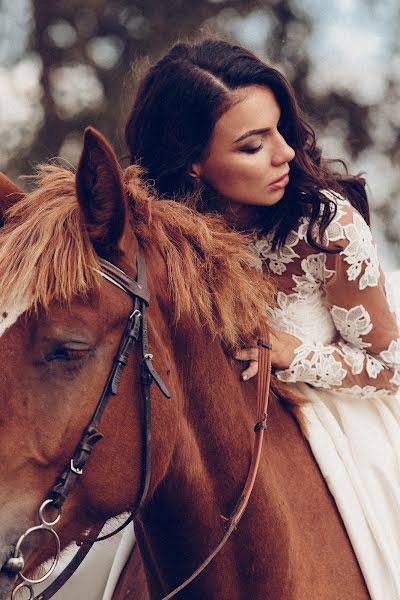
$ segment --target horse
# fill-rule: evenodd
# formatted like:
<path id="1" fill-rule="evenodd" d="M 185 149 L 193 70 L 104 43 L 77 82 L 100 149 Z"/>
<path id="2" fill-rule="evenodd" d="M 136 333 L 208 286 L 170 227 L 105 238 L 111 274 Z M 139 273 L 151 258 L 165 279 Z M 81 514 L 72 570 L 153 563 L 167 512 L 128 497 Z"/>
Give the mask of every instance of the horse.
<path id="1" fill-rule="evenodd" d="M 141 181 L 139 167 L 131 166 L 122 173 L 112 148 L 99 133 L 89 127 L 85 133 L 82 153 L 76 173 L 51 163 L 38 170 L 36 190 L 28 194 L 3 179 L 0 188 L 0 204 L 4 208 L 0 233 L 0 350 L 2 355 L 0 433 L 0 566 L 0 596 L 4 599 L 15 584 L 15 575 L 6 568 L 21 537 L 27 544 L 24 572 L 30 575 L 52 556 L 54 538 L 64 548 L 113 517 L 130 510 L 142 487 L 143 435 L 144 409 L 140 399 L 141 364 L 148 359 L 156 369 L 151 412 L 151 476 L 146 497 L 135 517 L 135 530 L 146 573 L 149 598 L 160 600 L 192 573 L 224 536 L 224 516 L 231 514 L 240 495 L 251 462 L 256 414 L 256 383 L 242 381 L 231 351 L 256 339 L 265 316 L 265 304 L 273 301 L 273 289 L 267 278 L 254 269 L 245 236 L 228 230 L 218 217 L 200 215 L 184 205 L 167 200 L 156 201 L 152 188 Z M 260 465 L 250 501 L 236 530 L 208 567 L 177 596 L 181 599 L 267 600 L 363 600 L 369 597 L 361 572 L 333 500 L 295 418 L 295 399 L 275 380 L 270 393 L 268 422 Z M 127 281 L 137 279 L 141 254 L 145 258 L 150 298 L 141 298 L 148 305 L 148 354 L 144 357 L 135 345 L 119 383 L 118 393 L 110 397 L 101 419 L 101 433 L 83 474 L 71 457 L 92 417 L 129 321 L 137 314 L 137 303 L 126 291 Z M 23 533 L 40 524 L 53 522 L 49 543 L 29 544 Z M 61 512 L 51 493 L 59 485 L 60 473 L 75 480 Z M 123 585 L 115 591 L 114 600 L 124 598 Z M 124 576 L 129 578 L 129 563 Z"/>

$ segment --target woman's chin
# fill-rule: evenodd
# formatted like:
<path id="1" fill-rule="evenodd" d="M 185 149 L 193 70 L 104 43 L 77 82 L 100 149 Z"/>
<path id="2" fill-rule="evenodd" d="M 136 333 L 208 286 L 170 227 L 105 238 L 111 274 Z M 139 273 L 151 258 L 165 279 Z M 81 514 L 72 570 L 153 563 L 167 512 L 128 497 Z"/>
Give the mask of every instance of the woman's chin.
<path id="1" fill-rule="evenodd" d="M 266 206 L 270 206 L 274 205 L 280 201 L 283 197 L 285 193 L 285 188 L 281 188 L 283 189 L 278 189 L 268 193 L 268 197 L 264 205 Z"/>

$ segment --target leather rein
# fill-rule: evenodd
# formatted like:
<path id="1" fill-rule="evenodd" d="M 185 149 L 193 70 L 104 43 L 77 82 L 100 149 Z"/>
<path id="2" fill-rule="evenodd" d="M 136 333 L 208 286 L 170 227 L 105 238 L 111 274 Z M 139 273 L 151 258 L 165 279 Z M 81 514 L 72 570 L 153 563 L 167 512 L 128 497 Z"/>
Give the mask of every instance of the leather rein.
<path id="1" fill-rule="evenodd" d="M 135 519 L 146 500 L 151 476 L 151 385 L 154 381 L 165 397 L 170 398 L 170 393 L 152 364 L 153 355 L 149 352 L 147 310 L 150 300 L 144 254 L 139 244 L 137 259 L 137 279 L 133 279 L 117 267 L 104 259 L 100 259 L 100 275 L 129 295 L 133 301 L 133 309 L 129 317 L 102 393 L 92 417 L 84 431 L 71 459 L 51 490 L 49 498 L 44 501 L 39 509 L 39 525 L 27 529 L 18 540 L 13 555 L 3 567 L 6 572 L 20 576 L 22 582 L 13 589 L 11 600 L 15 599 L 22 588 L 29 590 L 29 600 L 50 600 L 73 574 L 82 562 L 94 543 L 107 539 L 119 532 Z M 103 437 L 99 430 L 100 421 L 111 397 L 117 395 L 121 377 L 134 344 L 140 340 L 141 364 L 140 375 L 143 410 L 142 431 L 142 461 L 140 486 L 135 501 L 125 522 L 109 534 L 98 537 L 105 522 L 93 526 L 85 539 L 77 543 L 80 548 L 67 566 L 49 586 L 36 597 L 32 587 L 46 580 L 53 572 L 58 562 L 61 545 L 58 535 L 54 528 L 61 519 L 63 505 L 78 480 L 82 476 L 95 444 Z M 248 503 L 255 481 L 260 460 L 264 430 L 267 426 L 267 412 L 271 370 L 270 345 L 266 326 L 261 324 L 262 339 L 258 340 L 259 358 L 257 397 L 257 422 L 254 428 L 255 436 L 252 458 L 247 479 L 240 497 L 231 515 L 224 519 L 226 532 L 219 544 L 189 578 L 161 600 L 169 600 L 195 579 L 206 567 L 221 549 L 235 529 Z M 48 572 L 40 579 L 30 579 L 23 572 L 25 563 L 21 548 L 22 544 L 29 535 L 38 531 L 45 531 L 53 536 L 56 547 L 56 555 Z M 52 521 L 46 514 L 51 509 Z"/>

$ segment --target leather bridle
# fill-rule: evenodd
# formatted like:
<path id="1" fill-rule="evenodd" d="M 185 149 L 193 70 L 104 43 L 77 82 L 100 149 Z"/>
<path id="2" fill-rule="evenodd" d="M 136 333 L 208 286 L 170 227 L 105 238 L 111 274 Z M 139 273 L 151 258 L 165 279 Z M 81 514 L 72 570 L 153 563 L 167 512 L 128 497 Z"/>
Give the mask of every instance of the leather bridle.
<path id="1" fill-rule="evenodd" d="M 133 309 L 129 317 L 104 388 L 91 420 L 85 429 L 71 459 L 53 487 L 48 498 L 42 504 L 39 510 L 40 525 L 27 529 L 20 537 L 15 547 L 14 554 L 6 563 L 2 570 L 18 575 L 23 581 L 12 591 L 12 600 L 21 588 L 28 588 L 30 596 L 28 600 L 49 600 L 58 591 L 77 569 L 95 542 L 107 539 L 120 531 L 134 520 L 146 500 L 151 476 L 151 404 L 150 387 L 154 381 L 165 397 L 170 398 L 170 393 L 152 364 L 153 355 L 149 352 L 147 310 L 150 301 L 145 262 L 143 252 L 139 244 L 137 256 L 137 279 L 133 279 L 117 267 L 104 259 L 100 259 L 100 275 L 129 295 L 133 301 Z M 95 444 L 103 437 L 99 430 L 100 421 L 111 397 L 117 394 L 122 373 L 128 361 L 132 347 L 140 339 L 141 363 L 141 391 L 143 407 L 142 424 L 142 462 L 140 486 L 135 501 L 125 522 L 108 535 L 97 537 L 105 522 L 91 528 L 86 539 L 78 543 L 80 549 L 59 576 L 41 593 L 35 597 L 33 586 L 46 580 L 55 569 L 60 555 L 60 540 L 54 528 L 61 518 L 62 507 L 72 490 L 78 478 L 82 476 Z M 226 532 L 221 542 L 193 574 L 182 584 L 162 600 L 169 600 L 190 583 L 209 563 L 220 550 L 236 527 L 247 505 L 255 480 L 261 454 L 263 433 L 266 428 L 268 399 L 270 380 L 270 353 L 265 351 L 271 349 L 270 342 L 259 339 L 258 410 L 259 420 L 254 429 L 256 436 L 250 469 L 243 491 L 230 518 L 223 518 L 226 523 Z M 24 560 L 21 549 L 22 543 L 31 533 L 43 530 L 53 535 L 56 545 L 56 555 L 51 567 L 44 577 L 34 580 L 23 574 Z M 263 338 L 269 335 L 262 324 L 261 333 Z M 51 521 L 46 516 L 46 512 L 51 509 L 53 517 Z"/>
<path id="2" fill-rule="evenodd" d="M 150 301 L 150 293 L 147 286 L 147 277 L 143 251 L 139 245 L 137 257 L 137 281 L 133 280 L 117 267 L 104 259 L 100 259 L 101 269 L 98 273 L 132 297 L 134 303 L 133 310 L 129 317 L 103 391 L 91 420 L 86 428 L 70 462 L 52 489 L 51 493 L 52 503 L 55 508 L 61 508 L 78 478 L 82 475 L 95 443 L 103 437 L 99 430 L 100 421 L 111 396 L 117 395 L 122 373 L 128 361 L 131 350 L 140 337 L 141 341 L 141 372 L 140 376 L 143 406 L 142 435 L 142 455 L 141 482 L 135 503 L 131 508 L 129 519 L 111 534 L 99 538 L 95 541 L 107 539 L 124 528 L 127 524 L 133 520 L 145 501 L 149 487 L 151 472 L 151 404 L 150 387 L 154 380 L 162 393 L 168 398 L 172 397 L 152 364 L 153 355 L 149 351 L 148 338 L 147 308 Z M 88 544 L 89 540 L 82 542 Z"/>

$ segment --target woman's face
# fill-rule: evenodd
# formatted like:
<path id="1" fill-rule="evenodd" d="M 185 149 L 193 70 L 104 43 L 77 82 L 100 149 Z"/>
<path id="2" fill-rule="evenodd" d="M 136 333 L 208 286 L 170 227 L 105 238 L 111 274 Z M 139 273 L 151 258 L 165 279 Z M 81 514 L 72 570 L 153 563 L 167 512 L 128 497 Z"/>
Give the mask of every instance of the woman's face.
<path id="1" fill-rule="evenodd" d="M 286 142 L 278 129 L 281 111 L 273 93 L 269 88 L 256 85 L 239 88 L 235 93 L 237 100 L 219 119 L 216 123 L 210 140 L 206 159 L 192 164 L 192 173 L 213 187 L 226 202 L 225 210 L 237 221 L 246 220 L 255 206 L 270 206 L 282 199 L 289 180 L 289 162 L 294 158 L 295 152 Z"/>

